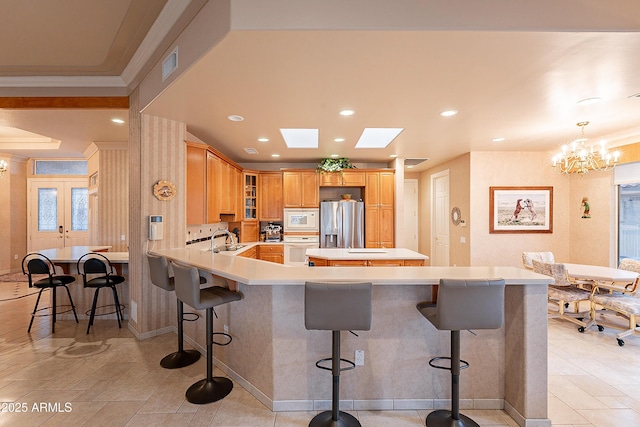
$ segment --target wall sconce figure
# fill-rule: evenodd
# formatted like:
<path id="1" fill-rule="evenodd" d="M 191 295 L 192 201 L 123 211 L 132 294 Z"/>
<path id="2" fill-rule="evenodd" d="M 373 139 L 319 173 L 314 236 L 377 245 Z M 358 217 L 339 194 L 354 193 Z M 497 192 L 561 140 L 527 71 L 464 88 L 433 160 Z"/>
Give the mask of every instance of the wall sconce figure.
<path id="1" fill-rule="evenodd" d="M 6 161 L 4 160 L 0 160 L 0 178 L 4 177 L 5 172 L 7 171 L 8 165 Z"/>
<path id="2" fill-rule="evenodd" d="M 587 197 L 583 197 L 581 205 L 583 209 L 583 213 L 582 218 L 591 218 L 590 213 L 589 215 L 590 208 Z"/>

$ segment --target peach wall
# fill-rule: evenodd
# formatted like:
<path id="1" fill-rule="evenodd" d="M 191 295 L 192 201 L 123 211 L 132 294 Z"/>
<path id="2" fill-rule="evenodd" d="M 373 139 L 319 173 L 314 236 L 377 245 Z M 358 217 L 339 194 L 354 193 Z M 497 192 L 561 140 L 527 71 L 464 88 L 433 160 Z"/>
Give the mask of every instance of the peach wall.
<path id="1" fill-rule="evenodd" d="M 552 251 L 559 262 L 570 262 L 570 176 L 555 174 L 549 164 L 549 157 L 548 153 L 532 152 L 472 152 L 471 157 L 471 204 L 474 210 L 471 227 L 471 265 L 500 265 L 521 266 L 521 252 L 526 251 Z M 491 186 L 553 186 L 553 233 L 489 234 L 489 195 Z"/>
<path id="2" fill-rule="evenodd" d="M 466 266 L 470 264 L 470 228 L 469 223 L 471 223 L 469 189 L 469 166 L 470 156 L 468 153 L 450 161 L 428 170 L 420 174 L 419 187 L 419 252 L 430 256 L 431 228 L 431 175 L 448 169 L 450 181 L 450 209 L 455 206 L 460 208 L 463 219 L 467 221 L 467 227 L 455 226 L 450 222 L 450 265 Z M 460 237 L 466 238 L 466 243 L 460 243 Z"/>
<path id="3" fill-rule="evenodd" d="M 0 223 L 0 227 L 3 231 L 0 241 L 0 274 L 20 271 L 22 258 L 26 255 L 27 209 L 26 170 L 27 166 L 25 160 L 0 153 L 0 158 L 8 163 L 8 170 L 0 180 Z"/>

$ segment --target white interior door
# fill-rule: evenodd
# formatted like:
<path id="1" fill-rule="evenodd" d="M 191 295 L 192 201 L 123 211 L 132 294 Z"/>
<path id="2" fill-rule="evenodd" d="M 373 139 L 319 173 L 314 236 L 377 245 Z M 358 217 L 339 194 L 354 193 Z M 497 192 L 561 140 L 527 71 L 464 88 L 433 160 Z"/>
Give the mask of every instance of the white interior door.
<path id="1" fill-rule="evenodd" d="M 431 176 L 432 197 L 432 255 L 431 266 L 449 266 L 449 253 L 450 247 L 449 224 L 449 171 L 447 170 Z"/>
<path id="2" fill-rule="evenodd" d="M 29 195 L 28 204 L 29 227 L 28 246 L 28 252 L 44 249 L 88 245 L 89 240 L 88 223 L 88 200 L 86 179 L 66 179 L 56 180 L 37 178 L 30 178 L 28 186 Z"/>
<path id="3" fill-rule="evenodd" d="M 418 180 L 414 179 L 405 179 L 404 184 L 404 244 L 406 248 L 418 252 Z"/>

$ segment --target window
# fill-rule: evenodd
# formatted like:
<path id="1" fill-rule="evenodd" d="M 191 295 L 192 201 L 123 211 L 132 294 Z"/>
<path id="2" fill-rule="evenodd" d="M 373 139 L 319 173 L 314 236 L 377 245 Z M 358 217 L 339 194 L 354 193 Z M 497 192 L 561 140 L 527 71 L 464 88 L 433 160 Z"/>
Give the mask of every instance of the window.
<path id="1" fill-rule="evenodd" d="M 618 261 L 624 258 L 632 258 L 640 260 L 640 183 L 635 184 L 623 184 L 619 185 L 618 198 Z"/>
<path id="2" fill-rule="evenodd" d="M 35 160 L 35 175 L 88 175 L 88 164 L 86 160 Z"/>

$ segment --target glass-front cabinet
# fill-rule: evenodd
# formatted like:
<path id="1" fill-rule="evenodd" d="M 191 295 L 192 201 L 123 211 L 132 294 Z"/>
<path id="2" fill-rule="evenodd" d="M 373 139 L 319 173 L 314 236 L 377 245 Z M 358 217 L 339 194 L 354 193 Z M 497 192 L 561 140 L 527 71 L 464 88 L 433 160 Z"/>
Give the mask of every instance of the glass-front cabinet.
<path id="1" fill-rule="evenodd" d="M 257 220 L 257 173 L 249 172 L 244 171 L 243 175 L 244 187 L 244 220 Z"/>

